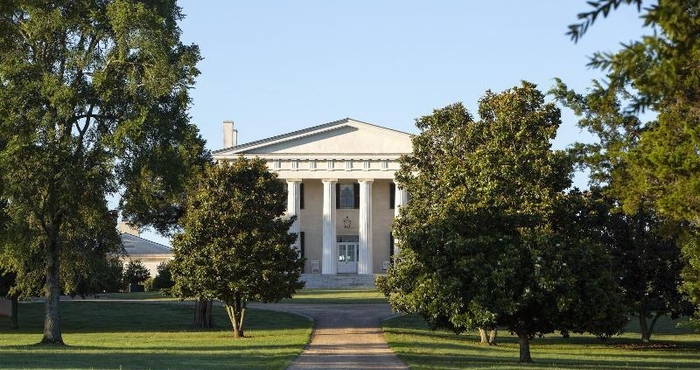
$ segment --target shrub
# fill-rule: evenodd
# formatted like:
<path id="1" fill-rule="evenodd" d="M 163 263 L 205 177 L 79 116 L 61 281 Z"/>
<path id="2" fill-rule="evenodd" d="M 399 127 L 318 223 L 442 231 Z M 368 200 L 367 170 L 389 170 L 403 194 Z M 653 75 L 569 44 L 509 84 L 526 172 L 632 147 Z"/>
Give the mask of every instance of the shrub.
<path id="1" fill-rule="evenodd" d="M 143 282 L 144 290 L 146 292 L 150 292 L 156 290 L 153 288 L 154 278 L 149 278 Z"/>
<path id="2" fill-rule="evenodd" d="M 150 278 L 150 272 L 140 260 L 133 260 L 128 263 L 125 268 L 123 276 L 124 282 L 126 284 L 140 284 Z"/>
<path id="3" fill-rule="evenodd" d="M 166 294 L 174 284 L 172 277 L 170 263 L 168 262 L 161 262 L 157 267 L 157 275 L 153 280 L 152 291 L 162 291 Z"/>

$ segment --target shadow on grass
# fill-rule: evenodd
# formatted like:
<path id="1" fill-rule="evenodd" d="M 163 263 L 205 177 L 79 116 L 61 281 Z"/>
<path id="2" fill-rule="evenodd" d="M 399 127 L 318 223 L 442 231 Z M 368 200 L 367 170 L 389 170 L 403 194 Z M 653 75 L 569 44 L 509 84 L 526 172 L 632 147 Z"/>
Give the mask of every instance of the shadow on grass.
<path id="1" fill-rule="evenodd" d="M 292 353 L 271 355 L 246 353 L 242 355 L 232 351 L 228 353 L 210 353 L 193 356 L 188 353 L 175 352 L 149 353 L 86 353 L 82 352 L 78 353 L 62 352 L 51 353 L 51 356 L 37 356 L 35 351 L 24 353 L 14 353 L 10 359 L 0 359 L 0 367 L 4 369 L 90 369 L 101 368 L 118 369 L 122 368 L 131 369 L 279 369 L 285 369 L 296 358 L 297 352 Z"/>
<path id="2" fill-rule="evenodd" d="M 0 352 L 7 351 L 30 351 L 34 353 L 45 352 L 58 353 L 79 352 L 84 353 L 104 351 L 107 352 L 122 352 L 127 351 L 131 353 L 152 352 L 170 352 L 175 351 L 178 353 L 196 353 L 204 351 L 210 353 L 218 353 L 216 352 L 229 353 L 234 351 L 245 352 L 255 352 L 261 350 L 276 352 L 276 351 L 285 352 L 299 350 L 298 346 L 290 344 L 286 345 L 256 344 L 246 343 L 246 339 L 254 339 L 252 338 L 231 338 L 232 344 L 228 345 L 187 345 L 183 342 L 181 346 L 144 346 L 132 347 L 103 345 L 105 346 L 72 345 L 57 346 L 37 344 L 23 345 L 14 345 L 0 346 Z"/>
<path id="3" fill-rule="evenodd" d="M 27 303 L 20 306 L 20 330 L 10 330 L 5 326 L 0 328 L 0 342 L 8 345 L 0 345 L 0 369 L 228 369 L 285 369 L 298 355 L 306 344 L 313 324 L 305 318 L 292 314 L 255 309 L 250 309 L 246 318 L 246 338 L 233 338 L 228 318 L 222 306 L 214 306 L 215 322 L 221 326 L 213 329 L 197 329 L 192 326 L 193 306 L 166 303 L 146 304 L 127 302 L 74 301 L 61 303 L 64 339 L 69 346 L 57 346 L 35 345 L 41 338 L 43 327 L 43 303 Z M 33 343 L 23 345 L 17 343 Z"/>
<path id="4" fill-rule="evenodd" d="M 670 331 L 673 335 L 674 340 L 657 340 L 648 345 L 640 345 L 640 341 L 632 337 L 618 337 L 604 340 L 588 335 L 574 335 L 568 339 L 553 335 L 531 341 L 531 351 L 535 364 L 526 366 L 530 369 L 548 368 L 567 369 L 617 369 L 624 368 L 647 369 L 665 369 L 670 368 L 697 369 L 700 362 L 700 336 L 693 334 L 680 334 L 683 330 Z M 498 346 L 485 346 L 478 343 L 478 338 L 475 334 L 458 336 L 444 331 L 430 331 L 420 317 L 410 315 L 390 320 L 384 324 L 385 336 L 393 350 L 413 369 L 470 369 L 479 368 L 514 369 L 523 366 L 517 363 L 519 348 L 517 338 L 505 333 L 499 333 Z"/>
<path id="5" fill-rule="evenodd" d="M 403 354 L 398 357 L 409 364 L 411 369 L 453 370 L 458 369 L 482 369 L 486 368 L 495 369 L 595 369 L 613 370 L 620 369 L 698 369 L 696 361 L 676 362 L 665 362 L 631 361 L 623 356 L 613 360 L 605 359 L 593 359 L 586 361 L 569 361 L 546 356 L 539 356 L 533 351 L 534 363 L 525 365 L 517 363 L 517 354 L 509 358 L 490 358 L 482 355 L 472 356 L 441 355 L 438 359 L 432 355 L 410 354 Z"/>
<path id="6" fill-rule="evenodd" d="M 411 341 L 410 342 L 392 341 L 391 346 L 402 359 L 413 368 L 445 369 L 502 368 L 518 367 L 518 345 L 482 346 L 474 342 L 470 345 L 457 345 L 450 343 L 437 343 L 429 341 Z M 670 354 L 666 353 L 613 353 L 603 350 L 580 348 L 585 352 L 553 349 L 534 344 L 531 348 L 532 354 L 535 363 L 527 368 L 551 368 L 582 369 L 586 368 L 609 369 L 631 368 L 640 369 L 657 369 L 678 368 L 697 369 L 700 355 L 691 351 Z"/>
<path id="7" fill-rule="evenodd" d="M 144 304 L 133 302 L 67 301 L 61 303 L 62 329 L 65 334 L 76 333 L 127 332 L 131 333 L 146 332 L 200 332 L 230 330 L 230 322 L 223 307 L 214 305 L 214 321 L 218 327 L 211 329 L 196 328 L 193 324 L 193 305 L 184 305 L 177 302 L 152 303 Z M 309 326 L 305 319 L 301 320 L 297 315 L 257 309 L 249 309 L 246 317 L 245 328 L 249 331 L 278 328 L 289 329 L 301 329 Z M 12 330 L 0 320 L 0 335 L 11 334 L 30 334 L 43 332 L 43 303 L 36 302 L 19 305 L 19 330 Z"/>

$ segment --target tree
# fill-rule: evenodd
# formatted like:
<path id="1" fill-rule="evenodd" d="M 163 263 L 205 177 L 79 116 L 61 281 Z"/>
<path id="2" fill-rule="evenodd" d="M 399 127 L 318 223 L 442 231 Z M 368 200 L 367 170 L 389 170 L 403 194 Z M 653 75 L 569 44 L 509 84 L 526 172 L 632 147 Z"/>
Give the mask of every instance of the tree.
<path id="1" fill-rule="evenodd" d="M 606 236 L 611 239 L 607 245 L 613 257 L 615 271 L 620 278 L 619 282 L 630 314 L 638 319 L 641 331 L 642 342 L 649 342 L 657 320 L 666 314 L 675 320 L 682 315 L 690 315 L 694 310 L 687 297 L 678 290 L 682 282 L 681 275 L 684 263 L 678 243 L 678 236 L 679 225 L 661 219 L 651 210 L 641 210 L 632 215 L 625 215 L 619 207 L 611 205 L 607 215 Z"/>
<path id="2" fill-rule="evenodd" d="M 202 158 L 203 142 L 189 121 L 186 111 L 190 102 L 188 91 L 198 73 L 195 66 L 200 57 L 196 45 L 182 45 L 177 21 L 183 17 L 174 0 L 156 2 L 117 0 L 95 1 L 52 1 L 10 0 L 0 4 L 0 171 L 3 190 L 2 198 L 8 200 L 13 222 L 28 231 L 28 245 L 12 244 L 12 256 L 39 256 L 35 259 L 16 263 L 27 267 L 28 272 L 42 271 L 46 301 L 43 343 L 62 344 L 59 303 L 64 266 L 78 261 L 66 257 L 74 252 L 74 246 L 65 241 L 89 226 L 85 222 L 106 222 L 108 210 L 106 196 L 122 191 L 122 206 L 127 213 L 157 215 L 156 208 L 165 219 L 172 209 L 154 207 L 169 202 L 184 178 L 189 164 Z M 32 250 L 29 254 L 17 253 L 18 249 Z M 157 225 L 157 218 L 145 218 Z"/>
<path id="3" fill-rule="evenodd" d="M 700 2 L 696 0 L 678 0 L 656 1 L 649 6 L 642 8 L 643 0 L 600 0 L 591 2 L 592 10 L 579 14 L 582 23 L 570 26 L 572 39 L 577 40 L 596 19 L 601 14 L 606 17 L 612 8 L 616 8 L 621 4 L 635 4 L 640 11 L 645 26 L 650 28 L 654 33 L 624 45 L 622 49 L 614 53 L 595 53 L 589 65 L 607 71 L 610 82 L 604 89 L 607 94 L 620 95 L 630 102 L 626 110 L 633 113 L 650 109 L 658 114 L 656 119 L 645 123 L 639 135 L 637 145 L 625 153 L 630 180 L 625 188 L 632 198 L 620 198 L 629 207 L 634 207 L 641 196 L 651 203 L 660 216 L 689 224 L 682 249 L 686 262 L 683 288 L 700 307 L 700 249 L 695 230 L 700 226 L 700 158 L 698 151 L 700 144 L 700 66 L 697 61 L 700 50 L 700 40 L 697 36 L 700 32 Z"/>
<path id="4" fill-rule="evenodd" d="M 174 284 L 172 277 L 171 267 L 169 262 L 161 262 L 157 267 L 157 274 L 154 278 L 152 289 L 155 291 L 160 291 L 169 292 L 170 289 Z"/>
<path id="5" fill-rule="evenodd" d="M 593 190 L 590 197 L 588 232 L 602 243 L 613 257 L 614 266 L 630 315 L 638 318 L 644 343 L 649 341 L 656 322 L 663 314 L 675 318 L 693 313 L 686 295 L 680 293 L 681 273 L 684 265 L 679 244 L 686 227 L 685 223 L 662 217 L 640 189 L 630 186 L 631 168 L 628 154 L 637 148 L 644 126 L 635 114 L 622 111 L 619 95 L 606 91 L 601 84 L 594 82 L 594 88 L 586 95 L 578 94 L 558 80 L 557 85 L 551 92 L 560 103 L 571 109 L 580 117 L 579 126 L 596 135 L 599 141 L 591 144 L 578 143 L 574 149 L 582 166 L 590 169 Z M 617 199 L 625 199 L 630 203 L 623 203 Z"/>
<path id="6" fill-rule="evenodd" d="M 140 260 L 132 260 L 125 266 L 124 271 L 123 277 L 124 283 L 129 284 L 140 284 L 142 283 L 151 277 L 150 272 Z"/>
<path id="7" fill-rule="evenodd" d="M 203 177 L 189 195 L 187 203 L 188 207 L 182 222 L 184 232 L 175 235 L 173 244 L 175 257 L 171 266 L 177 294 L 182 297 L 196 297 L 200 299 L 218 299 L 223 302 L 232 324 L 234 338 L 242 337 L 247 300 L 271 302 L 290 297 L 304 285 L 299 280 L 304 262 L 292 246 L 298 235 L 288 232 L 294 218 L 282 218 L 286 210 L 286 190 L 275 174 L 269 172 L 263 160 L 239 157 L 236 161 L 212 166 L 206 170 Z"/>
<path id="8" fill-rule="evenodd" d="M 556 331 L 564 333 L 589 331 L 599 335 L 610 335 L 620 330 L 624 321 L 608 259 L 600 245 L 574 232 L 575 224 L 560 221 L 572 202 L 563 191 L 570 185 L 571 162 L 564 152 L 551 150 L 550 144 L 560 123 L 559 110 L 551 103 L 545 104 L 543 96 L 532 83 L 523 82 L 521 86 L 496 94 L 488 91 L 479 103 L 480 121 L 474 121 L 461 103 L 450 105 L 415 121 L 421 133 L 413 138 L 413 154 L 400 158 L 401 166 L 396 180 L 412 195 L 392 228 L 402 248 L 386 279 L 378 281 L 378 286 L 388 297 L 393 309 L 420 313 L 431 326 L 448 328 L 456 332 L 495 325 L 504 326 L 520 338 L 520 362 L 531 362 L 529 343 L 532 338 Z"/>

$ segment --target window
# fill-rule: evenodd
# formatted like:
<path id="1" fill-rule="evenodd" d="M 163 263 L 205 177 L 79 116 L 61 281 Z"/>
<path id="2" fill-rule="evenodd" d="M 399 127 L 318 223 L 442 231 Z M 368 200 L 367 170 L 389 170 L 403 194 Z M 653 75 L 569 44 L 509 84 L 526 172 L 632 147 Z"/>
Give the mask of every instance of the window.
<path id="1" fill-rule="evenodd" d="M 394 182 L 391 182 L 390 184 L 389 199 L 390 209 L 394 209 L 395 207 L 395 202 L 396 186 Z"/>
<path id="2" fill-rule="evenodd" d="M 302 259 L 305 258 L 305 234 L 304 232 L 300 232 L 299 235 L 299 239 L 300 243 L 299 245 L 300 251 L 299 249 L 300 256 Z"/>
<path id="3" fill-rule="evenodd" d="M 300 195 L 300 209 L 304 209 L 304 184 L 303 181 L 300 185 L 299 189 Z"/>
<path id="4" fill-rule="evenodd" d="M 393 261 L 394 256 L 395 252 L 395 241 L 392 233 L 390 231 L 389 236 L 390 240 L 389 256 L 391 261 Z"/>
<path id="5" fill-rule="evenodd" d="M 359 209 L 359 186 L 358 182 L 353 184 L 336 184 L 336 209 Z"/>

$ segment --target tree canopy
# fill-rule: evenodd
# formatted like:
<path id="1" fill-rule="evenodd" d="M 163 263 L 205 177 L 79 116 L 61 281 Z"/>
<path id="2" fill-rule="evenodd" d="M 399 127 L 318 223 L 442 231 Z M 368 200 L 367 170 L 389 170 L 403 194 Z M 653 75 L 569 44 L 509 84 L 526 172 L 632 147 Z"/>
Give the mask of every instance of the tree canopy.
<path id="1" fill-rule="evenodd" d="M 175 258 L 170 265 L 175 283 L 173 291 L 180 296 L 209 300 L 217 299 L 223 302 L 232 324 L 234 337 L 242 337 L 244 333 L 243 326 L 247 301 L 273 302 L 290 297 L 304 285 L 299 280 L 303 265 L 303 260 L 292 246 L 298 235 L 288 232 L 295 218 L 283 218 L 286 211 L 286 189 L 276 175 L 268 171 L 264 160 L 239 158 L 231 163 L 222 163 L 209 167 L 189 194 L 187 202 L 188 207 L 182 221 L 183 232 L 175 235 L 173 243 Z"/>
<path id="2" fill-rule="evenodd" d="M 43 343 L 62 343 L 59 304 L 63 276 L 62 271 L 80 269 L 74 257 L 78 243 L 90 249 L 96 235 L 87 233 L 91 230 L 114 228 L 116 221 L 106 201 L 108 195 L 121 193 L 123 214 L 129 219 L 159 226 L 162 220 L 170 221 L 192 164 L 208 160 L 202 142 L 186 111 L 190 103 L 189 92 L 198 73 L 196 65 L 200 58 L 197 45 L 182 45 L 177 23 L 183 16 L 174 0 L 156 2 L 121 0 L 91 1 L 54 1 L 10 0 L 0 4 L 0 182 L 4 183 L 0 198 L 7 200 L 11 227 L 23 230 L 23 240 L 4 244 L 10 269 L 17 270 L 19 282 L 41 273 L 46 299 Z"/>
<path id="3" fill-rule="evenodd" d="M 480 120 L 475 121 L 461 103 L 447 106 L 415 121 L 421 133 L 413 138 L 413 153 L 400 159 L 401 167 L 396 176 L 399 184 L 412 195 L 392 227 L 401 249 L 386 278 L 377 282 L 396 310 L 420 313 L 433 327 L 446 327 L 456 332 L 495 325 L 504 326 L 519 337 L 521 347 L 520 362 L 530 362 L 529 342 L 533 337 L 553 332 L 588 331 L 601 335 L 609 335 L 618 331 L 625 321 L 607 256 L 601 246 L 576 230 L 577 225 L 569 215 L 575 204 L 564 191 L 570 184 L 571 163 L 565 152 L 551 150 L 550 145 L 560 123 L 560 111 L 554 104 L 544 102 L 544 95 L 530 82 L 499 93 L 487 92 L 479 103 Z"/>
<path id="4" fill-rule="evenodd" d="M 590 129 L 601 138 L 601 143 L 592 156 L 604 161 L 591 161 L 595 164 L 610 161 L 609 191 L 624 205 L 627 214 L 652 211 L 660 217 L 685 224 L 685 233 L 681 237 L 683 254 L 686 260 L 683 289 L 690 294 L 696 304 L 700 304 L 700 252 L 697 229 L 700 224 L 700 120 L 700 37 L 700 2 L 696 0 L 672 0 L 656 1 L 630 0 L 598 0 L 588 2 L 592 9 L 578 15 L 583 22 L 570 26 L 572 39 L 578 40 L 600 15 L 607 16 L 620 5 L 636 5 L 644 22 L 644 27 L 650 30 L 649 34 L 625 44 L 617 52 L 598 52 L 591 57 L 590 66 L 601 69 L 607 73 L 607 81 L 603 83 L 594 82 L 592 92 L 574 104 L 573 109 L 584 113 L 581 125 Z M 643 122 L 637 114 L 649 109 L 656 114 L 655 118 Z"/>
<path id="5" fill-rule="evenodd" d="M 668 314 L 675 317 L 692 313 L 687 297 L 678 290 L 681 283 L 681 272 L 684 265 L 679 244 L 687 223 L 663 217 L 655 208 L 655 204 L 641 191 L 629 183 L 632 179 L 629 153 L 637 148 L 644 125 L 635 113 L 624 111 L 620 96 L 607 90 L 599 83 L 594 81 L 594 87 L 586 94 L 579 94 L 569 88 L 560 80 L 550 92 L 564 106 L 570 108 L 580 117 L 579 126 L 596 135 L 599 141 L 593 143 L 577 143 L 573 149 L 581 165 L 589 169 L 593 186 L 591 209 L 587 212 L 590 216 L 589 230 L 594 238 L 599 239 L 611 254 L 627 306 L 631 315 L 639 318 L 643 341 L 649 341 L 655 322 L 660 316 Z"/>

